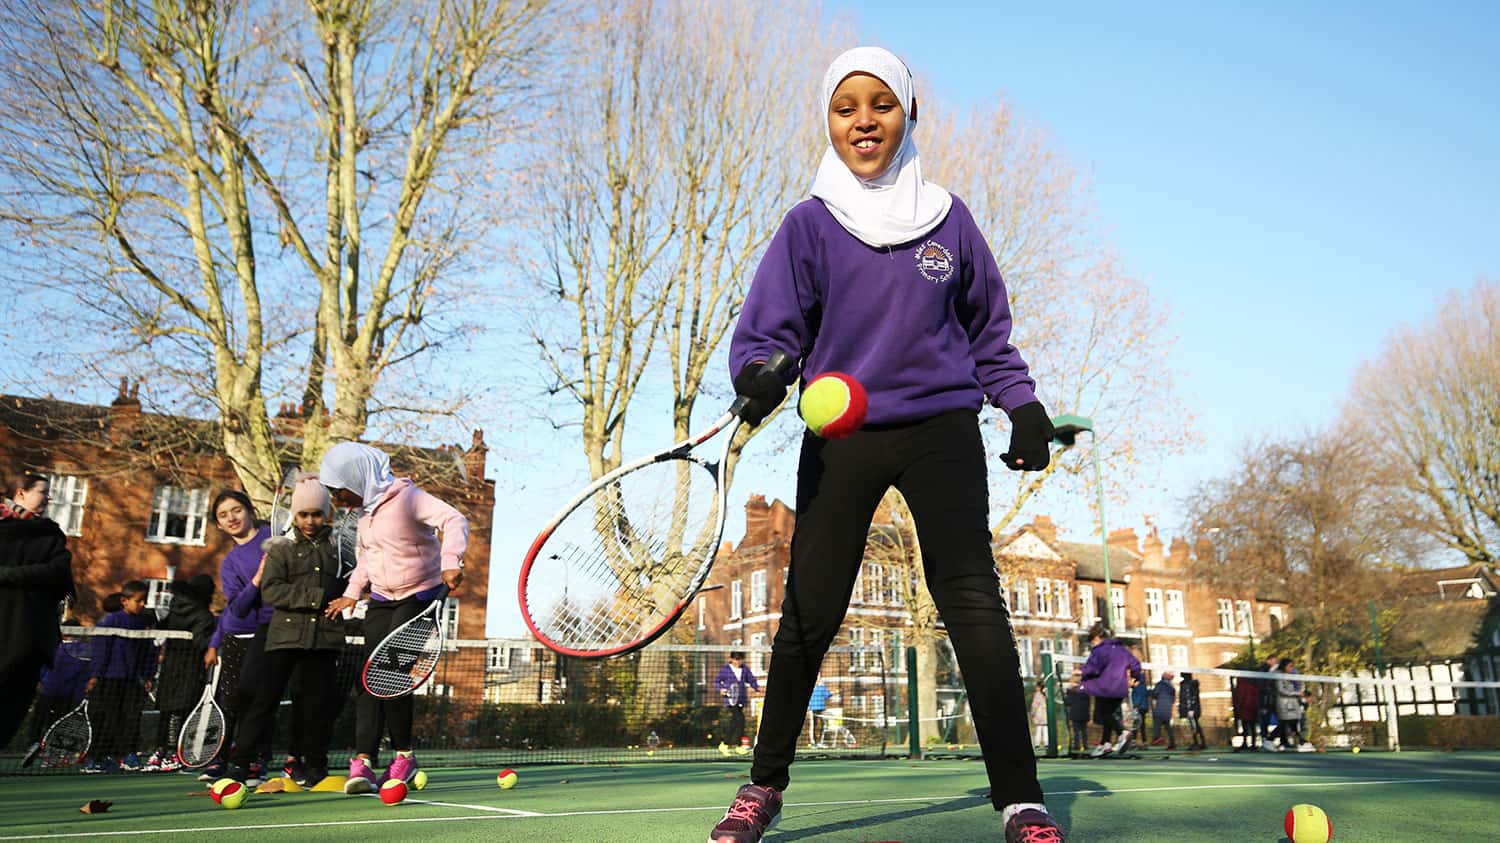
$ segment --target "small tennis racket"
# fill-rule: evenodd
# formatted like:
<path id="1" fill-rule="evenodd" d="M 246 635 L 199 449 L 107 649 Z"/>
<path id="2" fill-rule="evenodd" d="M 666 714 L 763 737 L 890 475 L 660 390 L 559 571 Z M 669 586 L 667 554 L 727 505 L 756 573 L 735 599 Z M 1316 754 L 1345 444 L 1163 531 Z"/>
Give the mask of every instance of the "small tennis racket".
<path id="1" fill-rule="evenodd" d="M 179 736 L 178 759 L 183 765 L 192 768 L 202 767 L 210 763 L 219 752 L 226 734 L 226 721 L 222 711 L 215 698 L 220 674 L 220 663 L 215 662 L 209 682 L 206 685 L 198 702 L 184 723 Z"/>
<path id="2" fill-rule="evenodd" d="M 750 400 L 740 397 L 707 429 L 668 448 L 620 466 L 585 487 L 557 513 L 534 540 L 524 560 L 519 579 L 519 598 L 523 619 L 540 643 L 563 655 L 596 658 L 630 653 L 645 646 L 669 629 L 701 587 L 715 559 L 724 524 L 729 450 L 742 423 L 739 415 Z M 704 443 L 726 431 L 715 462 L 696 453 Z M 773 372 L 784 372 L 792 359 L 779 351 L 764 364 Z"/>
<path id="3" fill-rule="evenodd" d="M 84 699 L 77 707 L 53 723 L 43 737 L 40 746 L 39 757 L 44 768 L 68 767 L 77 764 L 88 753 L 92 740 L 92 730 L 88 715 L 88 700 Z"/>
<path id="4" fill-rule="evenodd" d="M 372 652 L 363 669 L 362 682 L 367 691 L 376 698 L 389 699 L 411 693 L 424 684 L 433 672 L 441 655 L 444 633 L 443 614 L 449 589 L 445 584 L 431 605 L 415 617 L 388 633 Z"/>
<path id="5" fill-rule="evenodd" d="M 293 527 L 292 522 L 291 502 L 292 494 L 301 473 L 299 467 L 293 466 L 286 473 L 274 496 L 270 518 L 271 537 L 279 537 L 289 535 Z"/>
<path id="6" fill-rule="evenodd" d="M 360 513 L 355 510 L 340 510 L 334 519 L 332 536 L 337 556 L 339 568 L 337 577 L 341 579 L 349 578 L 355 568 L 359 543 L 359 527 Z"/>

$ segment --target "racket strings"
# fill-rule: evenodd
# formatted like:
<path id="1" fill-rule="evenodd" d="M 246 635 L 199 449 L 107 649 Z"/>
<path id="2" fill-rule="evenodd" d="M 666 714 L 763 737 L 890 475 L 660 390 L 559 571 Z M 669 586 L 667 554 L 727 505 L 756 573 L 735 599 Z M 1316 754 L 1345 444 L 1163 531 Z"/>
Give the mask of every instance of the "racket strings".
<path id="1" fill-rule="evenodd" d="M 407 693 L 420 684 L 435 668 L 441 654 L 441 634 L 435 619 L 425 614 L 419 622 L 408 623 L 390 634 L 371 655 L 365 668 L 364 681 L 368 690 L 377 697 L 388 698 Z"/>
<path id="2" fill-rule="evenodd" d="M 635 640 L 675 613 L 704 563 L 713 554 L 719 533 L 718 478 L 705 466 L 691 459 L 668 459 L 633 471 L 598 489 L 559 524 L 541 552 L 549 565 L 547 577 L 528 577 L 528 603 L 541 631 L 554 641 L 584 648 L 613 646 Z"/>
<path id="3" fill-rule="evenodd" d="M 224 716 L 216 704 L 201 704 L 196 707 L 182 727 L 179 754 L 181 761 L 186 765 L 192 767 L 204 766 L 217 754 L 225 735 L 227 724 Z"/>
<path id="4" fill-rule="evenodd" d="M 85 713 L 75 710 L 57 721 L 47 732 L 42 741 L 39 755 L 44 766 L 68 766 L 78 762 L 90 747 L 92 735 L 90 723 Z"/>

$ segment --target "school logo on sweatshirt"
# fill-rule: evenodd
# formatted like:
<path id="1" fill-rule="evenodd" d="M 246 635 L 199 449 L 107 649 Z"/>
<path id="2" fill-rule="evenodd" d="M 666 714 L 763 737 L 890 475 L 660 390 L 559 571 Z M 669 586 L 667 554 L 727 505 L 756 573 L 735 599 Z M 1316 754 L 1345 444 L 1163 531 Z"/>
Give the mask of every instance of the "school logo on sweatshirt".
<path id="1" fill-rule="evenodd" d="M 944 283 L 952 277 L 955 268 L 952 254 L 942 245 L 929 239 L 920 246 L 915 255 L 918 271 L 925 278 L 934 283 Z"/>

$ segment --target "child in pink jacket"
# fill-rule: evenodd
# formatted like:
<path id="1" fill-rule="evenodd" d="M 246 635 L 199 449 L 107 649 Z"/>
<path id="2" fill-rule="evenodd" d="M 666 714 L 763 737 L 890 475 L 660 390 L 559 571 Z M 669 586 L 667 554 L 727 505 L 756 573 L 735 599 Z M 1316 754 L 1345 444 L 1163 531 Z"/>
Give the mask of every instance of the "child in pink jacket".
<path id="1" fill-rule="evenodd" d="M 355 605 L 368 588 L 370 598 L 363 624 L 366 658 L 390 631 L 423 612 L 446 588 L 457 589 L 462 581 L 461 561 L 468 542 L 468 521 L 456 509 L 421 490 L 409 478 L 395 478 L 385 453 L 364 444 L 345 442 L 331 448 L 322 461 L 319 478 L 338 505 L 359 511 L 359 542 L 356 565 L 343 596 L 331 601 L 326 611 L 330 617 Z M 410 780 L 418 768 L 412 753 L 413 698 L 409 695 L 382 700 L 361 689 L 356 708 L 356 756 L 352 758 L 345 793 L 369 793 L 388 779 Z M 377 765 L 382 719 L 397 753 L 383 776 L 377 777 L 371 767 Z"/>

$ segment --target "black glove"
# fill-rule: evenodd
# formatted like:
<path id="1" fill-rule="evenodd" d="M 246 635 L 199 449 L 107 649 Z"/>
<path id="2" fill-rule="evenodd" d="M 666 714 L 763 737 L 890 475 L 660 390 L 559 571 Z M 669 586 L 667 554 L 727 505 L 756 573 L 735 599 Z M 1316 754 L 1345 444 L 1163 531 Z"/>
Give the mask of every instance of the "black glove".
<path id="1" fill-rule="evenodd" d="M 779 406 L 786 396 L 788 387 L 779 372 L 769 370 L 763 362 L 752 362 L 746 364 L 734 379 L 734 386 L 738 396 L 748 401 L 739 414 L 742 420 L 753 427 L 758 425 Z"/>
<path id="2" fill-rule="evenodd" d="M 1054 428 L 1043 405 L 1035 401 L 1016 408 L 1010 415 L 1012 429 L 1009 450 L 1000 456 L 1005 465 L 1012 470 L 1035 471 L 1045 469 L 1050 461 L 1050 444 L 1054 435 Z"/>

